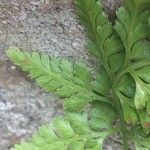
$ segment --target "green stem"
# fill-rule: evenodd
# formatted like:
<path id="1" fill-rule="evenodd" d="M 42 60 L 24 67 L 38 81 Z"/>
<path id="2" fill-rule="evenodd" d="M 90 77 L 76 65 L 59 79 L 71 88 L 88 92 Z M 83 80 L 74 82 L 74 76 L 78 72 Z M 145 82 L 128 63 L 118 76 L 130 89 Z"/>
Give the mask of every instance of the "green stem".
<path id="1" fill-rule="evenodd" d="M 118 109 L 118 114 L 120 122 L 122 135 L 123 139 L 123 150 L 128 150 L 128 139 L 127 134 L 126 123 L 125 123 L 123 114 L 122 109 Z M 121 107 L 119 103 L 118 102 L 118 107 Z M 118 100 L 117 99 L 117 101 L 118 101 Z"/>
<path id="2" fill-rule="evenodd" d="M 123 109 L 121 104 L 120 101 L 115 93 L 115 91 L 113 91 L 114 101 L 115 99 L 116 104 L 116 108 L 118 112 L 118 115 L 120 123 L 121 129 L 123 140 L 123 150 L 128 150 L 129 145 L 128 147 L 128 141 L 127 132 L 126 123 L 124 119 Z"/>
<path id="3" fill-rule="evenodd" d="M 116 94 L 115 90 L 116 88 L 114 87 L 117 87 L 117 83 L 115 78 L 112 78 L 112 84 L 113 82 L 112 87 L 112 89 L 113 99 L 116 105 L 115 105 L 118 115 L 118 116 L 120 123 L 121 130 L 123 141 L 123 150 L 128 150 L 129 145 L 128 147 L 128 141 L 127 130 L 126 123 L 124 118 L 124 114 L 123 110 L 122 105 L 117 95 Z"/>

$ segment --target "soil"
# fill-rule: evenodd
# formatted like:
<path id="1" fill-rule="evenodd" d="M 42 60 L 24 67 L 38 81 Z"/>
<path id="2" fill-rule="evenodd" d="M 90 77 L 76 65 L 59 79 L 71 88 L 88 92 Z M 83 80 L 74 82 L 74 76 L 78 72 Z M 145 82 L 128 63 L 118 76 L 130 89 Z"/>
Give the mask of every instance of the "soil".
<path id="1" fill-rule="evenodd" d="M 50 93 L 46 93 L 34 84 L 34 82 L 27 78 L 26 74 L 25 74 L 9 61 L 5 53 L 6 49 L 16 47 L 25 51 L 37 51 L 41 53 L 46 53 L 52 56 L 56 56 L 74 59 L 83 60 L 90 66 L 93 67 L 93 63 L 95 63 L 95 58 L 90 55 L 89 54 L 84 47 L 85 43 L 84 29 L 79 24 L 76 18 L 73 0 L 0 0 L 0 150 L 8 150 L 15 144 L 25 140 L 33 134 L 40 125 L 51 122 L 54 117 L 63 115 L 62 100 Z M 106 12 L 109 14 L 110 18 L 114 18 L 115 11 L 121 3 L 121 0 L 103 0 Z M 122 150 L 121 145 L 119 141 L 119 137 L 112 137 L 105 141 L 104 148 L 106 150 Z"/>

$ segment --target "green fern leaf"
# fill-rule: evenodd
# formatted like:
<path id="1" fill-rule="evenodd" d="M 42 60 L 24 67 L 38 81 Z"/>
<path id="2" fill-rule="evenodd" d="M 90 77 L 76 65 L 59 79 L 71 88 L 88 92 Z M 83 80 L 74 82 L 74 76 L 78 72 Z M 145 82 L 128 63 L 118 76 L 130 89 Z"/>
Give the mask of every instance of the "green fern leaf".
<path id="1" fill-rule="evenodd" d="M 55 119 L 52 124 L 53 125 L 45 125 L 41 127 L 37 133 L 33 135 L 32 139 L 27 143 L 24 143 L 20 145 L 16 145 L 14 149 L 13 147 L 12 150 L 31 150 L 29 149 L 36 150 L 68 150 L 66 149 L 75 150 L 98 150 L 102 149 L 102 144 L 104 139 L 109 135 L 113 133 L 111 130 L 107 131 L 102 131 L 97 132 L 94 130 L 88 125 L 87 116 L 86 114 L 81 114 L 83 115 L 72 113 L 68 113 L 68 115 L 63 119 Z"/>
<path id="2" fill-rule="evenodd" d="M 141 42 L 142 41 L 138 42 L 133 46 L 131 53 L 131 59 L 137 61 L 135 60 L 142 59 L 149 59 L 150 57 L 150 42 L 149 41 L 145 41 Z"/>
<path id="3" fill-rule="evenodd" d="M 122 94 L 123 93 L 118 92 L 117 94 L 121 102 L 124 114 L 125 121 L 129 124 L 131 125 L 135 125 L 138 124 L 138 119 L 139 121 L 138 117 L 138 114 L 134 106 L 133 101 L 132 99 L 127 97 Z"/>
<path id="4" fill-rule="evenodd" d="M 46 55 L 40 55 L 36 53 L 34 53 L 30 54 L 26 52 L 24 53 L 18 50 L 9 50 L 7 53 L 10 58 L 16 65 L 20 66 L 23 70 L 28 72 L 30 78 L 35 79 L 36 83 L 44 89 L 49 92 L 53 92 L 60 96 L 65 98 L 65 108 L 69 110 L 74 110 L 78 111 L 82 109 L 89 102 L 91 102 L 97 100 L 108 102 L 108 101 L 105 97 L 98 95 L 92 91 L 90 87 L 91 77 L 89 69 L 84 65 L 79 63 L 77 63 L 73 64 L 66 60 L 55 58 L 50 58 Z"/>
<path id="5" fill-rule="evenodd" d="M 112 106 L 104 103 L 95 102 L 92 106 L 93 108 L 92 107 L 89 123 L 90 127 L 94 129 L 95 130 L 101 130 L 103 129 L 108 130 L 112 128 L 113 128 L 113 123 L 116 117 L 116 115 L 115 111 L 114 111 Z"/>
<path id="6" fill-rule="evenodd" d="M 132 73 L 132 75 L 136 82 L 136 90 L 134 99 L 135 105 L 138 110 L 139 117 L 141 121 L 141 123 L 143 127 L 146 131 L 148 134 L 150 131 L 150 118 L 149 116 L 150 112 L 149 108 L 150 102 L 150 78 L 149 80 L 150 72 L 150 66 L 147 66 L 142 69 L 136 70 L 136 71 Z"/>
<path id="7" fill-rule="evenodd" d="M 144 44 L 141 42 L 143 41 L 139 42 L 139 41 L 146 38 L 150 37 L 150 32 L 147 20 L 148 20 L 150 13 L 150 11 L 148 10 L 150 6 L 150 1 L 142 0 L 144 1 L 140 1 L 132 0 L 134 1 L 129 0 L 125 0 L 125 6 L 118 9 L 117 14 L 117 19 L 115 27 L 115 29 L 122 41 L 124 45 L 126 52 L 126 66 L 131 60 L 131 58 L 130 57 L 133 50 L 134 52 L 132 53 L 139 53 L 141 47 L 142 49 Z M 140 45 L 140 48 L 137 50 L 135 50 L 133 49 Z M 133 45 L 135 47 L 132 49 Z M 145 54 L 143 55 L 147 55 L 149 54 Z M 149 53 L 149 51 L 146 52 Z M 147 49 L 149 49 L 148 47 Z"/>
<path id="8" fill-rule="evenodd" d="M 150 28 L 147 21 L 149 17 L 150 13 L 149 9 L 150 7 L 150 1 L 146 0 L 135 0 L 131 1 L 129 0 L 125 0 L 125 4 L 124 7 L 119 8 L 117 12 L 117 20 L 115 26 L 115 30 L 121 39 L 124 46 L 126 55 L 124 68 L 122 72 L 124 72 L 121 80 L 125 83 L 121 82 L 119 86 L 120 86 L 117 92 L 117 93 L 120 97 L 120 101 L 121 101 L 123 107 L 128 107 L 124 109 L 124 114 L 131 107 L 135 110 L 130 111 L 133 112 L 137 115 L 138 114 L 141 123 L 144 129 L 148 132 L 150 128 L 149 124 L 149 120 L 147 118 L 150 100 L 150 87 L 149 80 L 147 83 L 147 81 L 149 77 L 149 73 L 150 67 L 149 69 L 150 61 L 149 57 L 150 55 L 150 50 L 149 41 L 147 40 L 150 36 Z M 132 75 L 132 81 L 129 80 L 125 80 L 125 74 L 127 77 L 127 79 L 131 78 Z M 124 101 L 122 101 L 122 100 L 124 96 Z M 136 115 L 131 115 L 134 116 Z"/>
<path id="9" fill-rule="evenodd" d="M 136 85 L 135 84 L 134 80 L 131 75 L 127 74 L 123 76 L 120 81 L 118 85 L 118 91 L 124 95 L 125 96 L 129 98 L 134 98 Z"/>
<path id="10" fill-rule="evenodd" d="M 89 39 L 89 41 L 87 45 L 88 50 L 98 58 L 100 59 L 104 67 L 109 74 L 110 76 L 110 71 L 109 73 L 110 67 L 112 72 L 119 71 L 117 70 L 121 68 L 116 66 L 115 71 L 111 64 L 116 61 L 113 61 L 113 57 L 111 57 L 111 55 L 123 51 L 123 48 L 121 44 L 120 40 L 117 36 L 113 31 L 113 28 L 111 24 L 108 19 L 107 15 L 103 12 L 103 10 L 102 6 L 100 2 L 96 0 L 76 0 L 76 5 L 79 18 L 80 22 L 86 27 L 87 31 L 87 35 Z M 123 59 L 120 59 L 120 55 L 116 54 L 115 58 L 121 60 Z"/>
<path id="11" fill-rule="evenodd" d="M 136 150 L 149 150 L 150 148 L 150 143 L 149 145 L 150 141 L 150 136 L 144 133 L 142 129 L 138 126 L 139 127 L 137 127 L 132 131 L 133 133 L 132 138 L 135 144 Z"/>
<path id="12" fill-rule="evenodd" d="M 135 125 L 138 124 L 138 114 L 136 110 L 136 108 L 134 102 L 135 86 L 134 80 L 129 74 L 124 76 L 123 76 L 116 90 L 117 95 L 119 98 L 123 109 L 124 117 L 126 122 L 131 125 Z"/>
<path id="13" fill-rule="evenodd" d="M 111 86 L 110 84 L 110 80 L 108 75 L 105 69 L 103 68 L 99 69 L 101 70 L 96 74 L 96 80 L 91 83 L 92 88 L 94 92 L 105 97 L 108 97 L 109 95 L 110 90 L 109 92 Z"/>

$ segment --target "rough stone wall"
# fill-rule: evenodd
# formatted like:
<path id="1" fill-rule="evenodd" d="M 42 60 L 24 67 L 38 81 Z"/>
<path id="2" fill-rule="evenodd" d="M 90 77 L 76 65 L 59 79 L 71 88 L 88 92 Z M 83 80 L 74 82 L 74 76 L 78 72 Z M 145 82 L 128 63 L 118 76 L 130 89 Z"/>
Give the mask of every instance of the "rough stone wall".
<path id="1" fill-rule="evenodd" d="M 62 103 L 59 98 L 49 93 L 45 93 L 42 89 L 39 88 L 30 80 L 15 66 L 9 61 L 5 54 L 5 50 L 10 47 L 17 47 L 26 51 L 37 51 L 57 56 L 85 60 L 90 66 L 94 60 L 84 48 L 85 40 L 83 29 L 78 23 L 76 19 L 73 0 L 0 0 L 0 150 L 9 150 L 13 145 L 30 136 L 41 124 L 49 122 L 56 116 L 59 116 L 63 114 Z M 111 17 L 114 16 L 114 11 L 121 2 L 120 0 L 103 0 L 106 10 Z M 112 146 L 114 150 L 121 149 L 120 146 L 114 143 L 113 144 L 108 140 L 105 145 L 106 149 L 111 150 Z"/>

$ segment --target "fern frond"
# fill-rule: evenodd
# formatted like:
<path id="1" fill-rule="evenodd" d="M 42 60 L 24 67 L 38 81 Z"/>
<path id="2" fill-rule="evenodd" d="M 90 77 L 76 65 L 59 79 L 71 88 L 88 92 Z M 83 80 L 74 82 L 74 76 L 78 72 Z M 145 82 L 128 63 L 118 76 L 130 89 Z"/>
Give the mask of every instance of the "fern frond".
<path id="1" fill-rule="evenodd" d="M 134 100 L 135 105 L 137 109 L 141 123 L 143 127 L 146 131 L 148 134 L 150 131 L 150 116 L 149 118 L 150 112 L 150 108 L 149 110 L 150 106 L 150 65 L 148 66 L 147 66 L 141 69 L 136 70 L 132 72 L 132 75 L 136 83 L 136 90 Z"/>
<path id="2" fill-rule="evenodd" d="M 123 60 L 121 59 L 120 58 L 120 52 L 124 51 L 123 50 L 123 48 L 119 38 L 117 36 L 113 31 L 113 28 L 111 24 L 108 19 L 107 15 L 103 12 L 103 8 L 100 2 L 96 0 L 76 0 L 76 5 L 79 18 L 80 22 L 86 27 L 87 31 L 87 36 L 89 39 L 89 41 L 87 45 L 88 50 L 93 54 L 100 59 L 104 67 L 109 74 L 110 76 L 110 70 L 113 72 L 118 71 L 119 67 L 115 68 L 116 70 L 113 69 L 111 63 L 114 62 L 115 64 L 115 61 L 113 61 L 113 57 L 111 58 L 110 58 L 113 53 L 117 60 L 118 59 Z"/>
<path id="3" fill-rule="evenodd" d="M 150 27 L 147 20 L 149 19 L 150 13 L 150 1 L 148 0 L 125 0 L 125 4 L 124 7 L 119 8 L 117 12 L 117 19 L 115 27 L 115 29 L 117 33 L 121 39 L 123 44 L 125 48 L 126 57 L 125 60 L 125 64 L 122 72 L 124 72 L 120 80 L 124 82 L 120 87 L 117 93 L 119 96 L 124 93 L 124 98 L 128 104 L 128 107 L 132 107 L 132 111 L 129 112 L 134 112 L 135 115 L 132 115 L 131 119 L 129 120 L 139 117 L 141 123 L 145 131 L 146 130 L 147 130 L 147 134 L 150 130 L 150 121 L 148 118 L 148 111 L 150 100 L 150 83 L 148 77 L 149 79 L 150 61 L 150 44 L 149 40 L 147 40 L 150 36 Z M 132 76 L 133 80 L 127 85 L 128 82 L 124 79 L 124 76 L 128 76 L 127 79 L 128 79 Z M 132 90 L 128 91 L 127 89 L 131 89 L 132 86 Z M 122 95 L 119 100 L 123 99 Z M 122 104 L 123 108 L 126 104 Z M 139 119 L 135 119 L 137 123 L 137 121 Z M 124 89 L 124 91 L 121 90 Z"/>
<path id="4" fill-rule="evenodd" d="M 59 118 L 55 119 L 51 125 L 46 125 L 41 127 L 37 133 L 33 135 L 32 139 L 27 143 L 24 143 L 20 145 L 16 145 L 14 149 L 13 147 L 12 150 L 31 150 L 29 149 L 36 150 L 68 150 L 66 149 L 73 150 L 101 150 L 102 148 L 102 144 L 105 138 L 110 135 L 114 132 L 117 132 L 114 130 L 104 131 L 100 131 L 98 132 L 94 130 L 89 126 L 86 114 L 83 114 L 69 113 L 66 117 L 62 119 Z"/>
<path id="5" fill-rule="evenodd" d="M 42 54 L 42 55 L 35 53 L 30 54 L 26 52 L 22 52 L 18 50 L 8 50 L 7 54 L 14 63 L 22 68 L 24 72 L 25 71 L 28 72 L 31 79 L 35 79 L 36 83 L 45 90 L 49 92 L 53 92 L 58 95 L 65 98 L 65 108 L 69 110 L 75 110 L 79 111 L 80 110 L 89 102 L 95 101 L 95 100 L 107 102 L 109 101 L 103 96 L 101 96 L 93 92 L 90 86 L 92 79 L 91 81 L 91 76 L 90 71 L 84 64 L 78 63 L 70 63 L 69 61 L 62 59 L 54 58 L 50 58 L 46 55 Z"/>
<path id="6" fill-rule="evenodd" d="M 132 52 L 133 51 L 134 51 L 135 46 L 137 47 L 136 43 L 139 47 L 143 47 L 143 42 L 141 41 L 140 43 L 139 41 L 144 39 L 150 37 L 150 28 L 148 24 L 148 20 L 150 13 L 150 9 L 149 11 L 150 5 L 150 1 L 148 0 L 142 0 L 144 1 L 136 0 L 125 0 L 125 6 L 118 9 L 117 14 L 117 19 L 115 27 L 116 32 L 117 32 L 121 39 L 124 45 L 126 52 L 126 65 L 131 62 L 132 58 L 130 58 Z M 148 49 L 150 48 L 148 47 L 147 47 Z M 147 42 L 149 45 L 148 41 Z M 149 56 L 149 51 L 148 54 Z"/>

